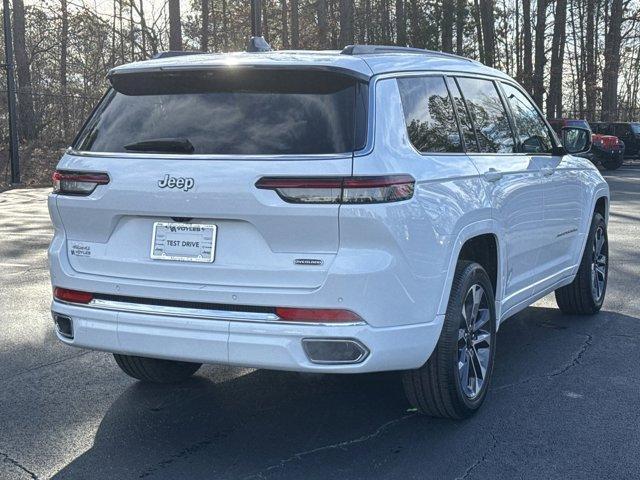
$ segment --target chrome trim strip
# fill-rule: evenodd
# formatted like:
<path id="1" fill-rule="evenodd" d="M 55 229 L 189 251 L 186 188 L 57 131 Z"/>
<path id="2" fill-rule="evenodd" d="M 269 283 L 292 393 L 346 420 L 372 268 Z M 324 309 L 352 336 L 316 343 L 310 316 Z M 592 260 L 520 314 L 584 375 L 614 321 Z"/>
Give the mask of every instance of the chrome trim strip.
<path id="1" fill-rule="evenodd" d="M 277 315 L 273 313 L 249 312 L 201 309 L 143 304 L 100 299 L 94 299 L 87 304 L 72 303 L 54 299 L 58 303 L 78 307 L 90 308 L 120 312 L 173 317 L 212 320 L 278 324 L 283 325 L 302 325 L 311 327 L 318 326 L 337 327 L 365 325 L 365 322 L 335 323 L 292 322 L 283 320 Z"/>

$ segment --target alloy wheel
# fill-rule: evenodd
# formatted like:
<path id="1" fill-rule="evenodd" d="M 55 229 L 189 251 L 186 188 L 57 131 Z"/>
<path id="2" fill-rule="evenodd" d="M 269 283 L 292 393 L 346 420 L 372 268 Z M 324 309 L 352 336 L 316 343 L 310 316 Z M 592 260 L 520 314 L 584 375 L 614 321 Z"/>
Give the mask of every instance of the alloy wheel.
<path id="1" fill-rule="evenodd" d="M 595 233 L 592 250 L 591 279 L 591 288 L 593 297 L 596 302 L 600 301 L 603 295 L 607 278 L 607 255 L 608 251 L 606 238 L 603 226 L 598 226 Z"/>
<path id="2" fill-rule="evenodd" d="M 491 326 L 491 315 L 485 290 L 480 284 L 474 284 L 468 290 L 463 303 L 461 320 L 458 331 L 458 359 L 457 363 L 458 377 L 462 392 L 470 399 L 477 397 L 481 391 L 486 379 L 492 345 Z"/>

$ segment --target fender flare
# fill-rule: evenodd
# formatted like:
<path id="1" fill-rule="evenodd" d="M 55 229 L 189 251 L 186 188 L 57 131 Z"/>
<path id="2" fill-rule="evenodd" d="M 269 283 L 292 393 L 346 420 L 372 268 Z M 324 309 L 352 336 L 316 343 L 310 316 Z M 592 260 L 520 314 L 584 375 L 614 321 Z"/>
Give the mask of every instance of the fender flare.
<path id="1" fill-rule="evenodd" d="M 608 226 L 610 205 L 610 193 L 608 185 L 606 183 L 603 185 L 599 185 L 594 191 L 591 201 L 591 205 L 588 216 L 586 216 L 585 223 L 583 226 L 583 232 L 584 239 L 580 251 L 577 263 L 571 273 L 572 275 L 576 275 L 582 259 L 588 238 L 589 229 L 591 224 L 591 220 L 596 206 L 597 201 L 601 198 L 606 198 L 605 207 L 605 222 Z"/>
<path id="2" fill-rule="evenodd" d="M 496 221 L 492 219 L 487 219 L 468 224 L 459 231 L 451 245 L 451 249 L 449 257 L 449 262 L 437 312 L 439 314 L 445 314 L 447 309 L 451 289 L 458 259 L 463 245 L 470 239 L 479 235 L 488 234 L 495 236 L 497 245 L 497 253 L 498 259 L 496 285 L 495 299 L 496 311 L 496 318 L 500 319 L 500 307 L 503 289 L 502 280 L 505 266 L 502 260 L 505 256 L 504 247 L 503 242 L 500 241 L 499 229 Z"/>

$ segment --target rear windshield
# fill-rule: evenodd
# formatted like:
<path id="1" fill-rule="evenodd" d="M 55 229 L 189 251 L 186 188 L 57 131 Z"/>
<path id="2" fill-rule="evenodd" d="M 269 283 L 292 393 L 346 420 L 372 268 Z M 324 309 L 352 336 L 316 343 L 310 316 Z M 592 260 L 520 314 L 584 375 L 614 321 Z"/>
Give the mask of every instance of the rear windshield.
<path id="1" fill-rule="evenodd" d="M 157 153 L 167 153 L 166 145 L 171 143 L 188 144 L 192 154 L 272 154 L 321 154 L 344 153 L 363 148 L 366 140 L 367 85 L 350 76 L 329 71 L 253 70 L 247 71 L 227 69 L 222 71 L 119 75 L 111 79 L 113 87 L 79 135 L 74 145 L 75 150 L 101 152 L 140 152 L 139 144 L 145 143 L 147 152 L 157 145 Z"/>
<path id="2" fill-rule="evenodd" d="M 633 132 L 637 134 L 640 134 L 640 124 L 638 123 L 631 123 L 630 125 Z"/>

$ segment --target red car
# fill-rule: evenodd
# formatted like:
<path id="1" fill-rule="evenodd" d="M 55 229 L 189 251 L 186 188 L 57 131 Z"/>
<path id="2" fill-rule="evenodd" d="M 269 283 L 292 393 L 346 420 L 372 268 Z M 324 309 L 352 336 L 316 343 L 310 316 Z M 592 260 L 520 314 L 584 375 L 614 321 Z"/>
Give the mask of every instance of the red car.
<path id="1" fill-rule="evenodd" d="M 625 149 L 625 144 L 617 136 L 594 133 L 592 136 L 592 147 L 590 151 L 579 155 L 592 161 L 596 165 L 600 165 L 607 170 L 614 170 L 622 166 Z M 592 130 L 589 124 L 586 120 L 574 119 L 552 119 L 548 122 L 560 137 L 562 127 L 578 127 L 587 128 Z"/>

